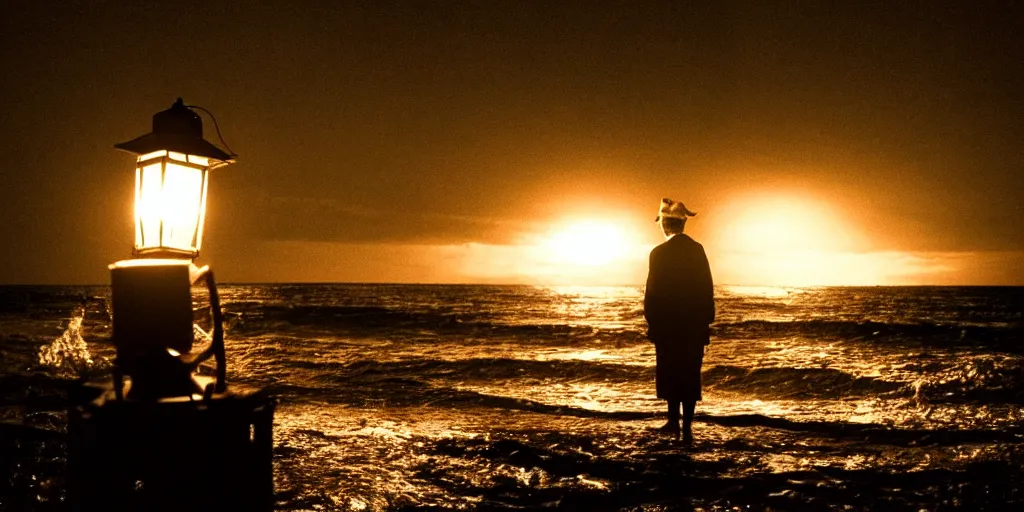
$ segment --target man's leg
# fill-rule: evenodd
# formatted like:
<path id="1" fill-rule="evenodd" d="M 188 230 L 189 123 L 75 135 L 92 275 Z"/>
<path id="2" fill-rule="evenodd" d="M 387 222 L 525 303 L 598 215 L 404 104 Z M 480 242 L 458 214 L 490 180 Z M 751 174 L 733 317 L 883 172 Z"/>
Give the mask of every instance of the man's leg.
<path id="1" fill-rule="evenodd" d="M 668 420 L 673 422 L 678 423 L 680 416 L 680 401 L 676 400 L 668 400 L 667 403 L 668 407 L 667 412 L 667 416 Z"/>
<path id="2" fill-rule="evenodd" d="M 680 430 L 679 424 L 680 416 L 680 400 L 668 399 L 667 402 L 667 422 L 660 430 L 663 432 L 670 433 L 678 437 Z"/>
<path id="3" fill-rule="evenodd" d="M 683 436 L 683 440 L 688 443 L 692 441 L 692 421 L 694 417 L 696 401 L 687 401 L 683 403 L 683 426 L 682 430 Z"/>

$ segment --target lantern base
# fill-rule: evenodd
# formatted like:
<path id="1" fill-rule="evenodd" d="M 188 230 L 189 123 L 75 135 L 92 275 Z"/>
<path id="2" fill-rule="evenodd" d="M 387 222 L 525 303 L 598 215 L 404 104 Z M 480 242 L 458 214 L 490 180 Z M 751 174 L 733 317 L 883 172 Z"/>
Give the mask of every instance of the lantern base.
<path id="1" fill-rule="evenodd" d="M 111 385 L 87 385 L 100 395 L 97 399 L 69 410 L 68 495 L 72 510 L 269 510 L 273 509 L 272 425 L 276 400 L 264 390 L 234 385 L 229 392 L 217 393 L 206 399 L 197 395 L 156 400 L 117 400 Z M 209 377 L 197 377 L 201 382 L 212 381 Z"/>

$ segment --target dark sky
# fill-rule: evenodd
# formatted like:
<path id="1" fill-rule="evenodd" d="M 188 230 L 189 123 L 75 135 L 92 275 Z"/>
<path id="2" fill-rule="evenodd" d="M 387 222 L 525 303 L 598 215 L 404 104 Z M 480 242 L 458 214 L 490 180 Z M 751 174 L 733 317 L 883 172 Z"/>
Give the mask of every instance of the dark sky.
<path id="1" fill-rule="evenodd" d="M 1024 283 L 1024 269 L 991 261 L 1023 262 L 1024 86 L 1024 6 L 1014 2 L 836 2 L 804 2 L 781 7 L 774 2 L 333 2 L 67 2 L 4 2 L 0 16 L 4 102 L 0 120 L 3 154 L 0 194 L 5 232 L 0 283 L 106 283 L 106 264 L 131 255 L 132 157 L 111 146 L 149 131 L 150 116 L 180 97 L 213 111 L 239 163 L 213 173 L 202 262 L 213 264 L 225 281 L 460 280 L 446 262 L 427 259 L 427 247 L 516 243 L 519 236 L 567 211 L 614 211 L 658 240 L 650 221 L 662 196 L 677 197 L 699 211 L 711 212 L 730 194 L 756 189 L 801 191 L 837 206 L 868 236 L 864 251 L 959 255 L 996 266 L 961 282 Z M 207 117 L 206 139 L 219 143 Z"/>

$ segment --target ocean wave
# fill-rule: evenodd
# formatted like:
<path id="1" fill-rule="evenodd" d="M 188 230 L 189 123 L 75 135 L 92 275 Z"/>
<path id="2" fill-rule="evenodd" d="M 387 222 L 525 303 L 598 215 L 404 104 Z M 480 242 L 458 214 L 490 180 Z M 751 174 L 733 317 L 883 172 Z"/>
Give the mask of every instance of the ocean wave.
<path id="1" fill-rule="evenodd" d="M 1024 405 L 1024 364 L 1020 360 L 1007 364 L 988 359 L 968 361 L 949 369 L 931 374 L 928 378 L 911 383 L 909 387 L 913 390 L 915 400 L 922 405 L 933 403 L 976 404 L 1003 404 Z"/>
<path id="2" fill-rule="evenodd" d="M 463 382 L 507 380 L 512 379 L 531 379 L 535 380 L 556 379 L 561 382 L 584 381 L 617 382 L 634 382 L 653 379 L 653 368 L 643 366 L 572 360 L 557 360 L 543 361 L 502 358 L 472 358 L 451 361 L 428 359 L 413 359 L 398 361 L 359 360 L 351 362 L 319 361 L 293 361 L 291 365 L 342 384 L 377 382 L 384 379 L 403 378 L 414 378 L 422 381 L 439 380 Z"/>
<path id="3" fill-rule="evenodd" d="M 727 365 L 717 365 L 702 372 L 702 379 L 706 388 L 722 391 L 737 392 L 766 398 L 795 400 L 810 399 L 836 399 L 860 397 L 906 398 L 921 406 L 931 404 L 1024 405 L 1024 366 L 1019 362 L 1012 364 L 1001 364 L 991 360 L 970 360 L 951 368 L 935 365 L 919 369 L 920 378 L 909 382 L 857 376 L 831 368 L 759 368 L 751 369 Z M 912 364 L 901 369 L 913 372 Z"/>
<path id="4" fill-rule="evenodd" d="M 727 365 L 717 365 L 702 372 L 702 380 L 705 386 L 712 389 L 741 392 L 757 396 L 788 399 L 812 399 L 835 398 L 854 396 L 875 396 L 901 391 L 909 396 L 905 383 L 887 381 L 869 377 L 858 377 L 839 370 L 827 368 L 759 368 L 751 369 Z"/>
<path id="5" fill-rule="evenodd" d="M 659 416 L 659 412 L 646 410 L 628 411 L 613 411 L 593 410 L 572 405 L 548 403 L 534 399 L 488 393 L 420 380 L 415 378 L 391 376 L 370 380 L 349 381 L 344 389 L 275 384 L 268 387 L 270 391 L 287 399 L 297 399 L 310 403 L 322 403 L 360 407 L 380 408 L 401 407 L 425 407 L 434 406 L 449 409 L 482 409 L 523 411 L 549 415 L 624 420 L 651 419 Z"/>
<path id="6" fill-rule="evenodd" d="M 425 324 L 436 323 L 441 324 L 455 320 L 442 315 L 429 316 L 406 311 L 377 306 L 289 305 L 291 306 L 265 305 L 254 307 L 250 305 L 233 303 L 224 306 L 225 313 L 233 319 L 233 328 L 237 330 L 260 329 L 276 323 L 283 322 L 296 326 L 313 325 L 328 327 L 350 325 L 360 327 L 399 327 L 410 324 Z"/>
<path id="7" fill-rule="evenodd" d="M 316 394 L 322 389 L 375 388 L 385 397 L 398 388 L 406 390 L 420 386 L 457 386 L 474 383 L 496 383 L 514 381 L 519 384 L 578 383 L 599 383 L 606 385 L 649 383 L 653 389 L 654 373 L 653 367 L 592 361 L 566 360 L 537 361 L 505 358 L 477 358 L 448 361 L 423 358 L 397 361 L 358 360 L 349 362 L 306 360 L 289 363 L 308 377 L 311 384 L 310 393 Z M 912 396 L 914 392 L 908 384 L 867 377 L 859 377 L 834 369 L 768 368 L 749 369 L 726 365 L 717 365 L 705 369 L 702 375 L 705 388 L 775 399 L 831 399 L 859 396 Z"/>
<path id="8" fill-rule="evenodd" d="M 871 321 L 816 320 L 780 321 L 754 320 L 712 325 L 712 333 L 720 338 L 805 337 L 851 341 L 906 342 L 913 343 L 964 346 L 980 346 L 1015 353 L 1024 353 L 1024 331 L 1019 324 L 1000 323 L 993 325 L 972 325 L 937 323 L 890 323 Z"/>
<path id="9" fill-rule="evenodd" d="M 477 339 L 513 340 L 524 339 L 533 344 L 562 343 L 601 338 L 612 338 L 619 343 L 646 342 L 644 335 L 637 329 L 622 326 L 608 327 L 579 323 L 511 323 L 506 320 L 494 320 L 487 312 L 471 313 L 436 310 L 419 311 L 375 306 L 343 306 L 309 305 L 247 307 L 241 308 L 233 304 L 225 307 L 229 330 L 244 335 L 251 335 L 278 331 L 295 333 L 298 328 L 314 332 L 330 332 L 352 336 L 387 336 L 395 341 L 410 340 L 409 334 L 414 334 L 413 339 L 420 339 L 424 335 L 458 336 L 470 341 Z"/>
<path id="10" fill-rule="evenodd" d="M 61 316 L 65 315 L 79 305 L 103 304 L 109 295 L 109 288 L 101 286 L 11 286 L 0 286 L 0 314 L 12 314 L 21 315 L 33 318 L 43 318 L 53 315 Z"/>

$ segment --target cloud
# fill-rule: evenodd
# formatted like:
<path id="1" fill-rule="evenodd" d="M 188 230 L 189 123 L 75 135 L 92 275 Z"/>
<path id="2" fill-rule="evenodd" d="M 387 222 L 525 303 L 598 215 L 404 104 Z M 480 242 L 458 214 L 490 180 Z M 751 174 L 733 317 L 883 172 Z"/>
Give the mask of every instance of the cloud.
<path id="1" fill-rule="evenodd" d="M 247 210 L 251 212 L 249 223 L 261 239 L 276 241 L 294 241 L 327 242 L 358 244 L 453 245 L 468 243 L 506 244 L 513 242 L 526 225 L 512 218 L 498 218 L 490 216 L 460 215 L 408 208 L 398 196 L 385 206 L 373 208 L 337 200 L 302 197 L 269 197 L 248 206 Z"/>
<path id="2" fill-rule="evenodd" d="M 901 252 L 897 251 L 879 252 L 805 252 L 755 253 L 733 252 L 714 253 L 710 256 L 717 282 L 725 284 L 806 286 L 811 285 L 991 285 L 1024 284 L 1024 252 Z"/>
<path id="3" fill-rule="evenodd" d="M 544 247 L 533 245 L 492 245 L 476 243 L 436 248 L 439 258 L 453 265 L 452 270 L 460 274 L 462 281 L 500 283 L 560 285 L 627 285 L 644 283 L 647 271 L 647 250 L 643 247 L 636 247 L 606 264 L 591 266 L 564 262 L 547 254 Z"/>

